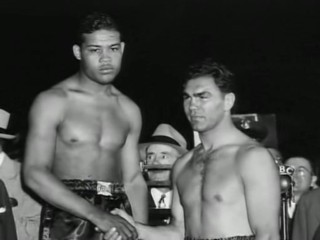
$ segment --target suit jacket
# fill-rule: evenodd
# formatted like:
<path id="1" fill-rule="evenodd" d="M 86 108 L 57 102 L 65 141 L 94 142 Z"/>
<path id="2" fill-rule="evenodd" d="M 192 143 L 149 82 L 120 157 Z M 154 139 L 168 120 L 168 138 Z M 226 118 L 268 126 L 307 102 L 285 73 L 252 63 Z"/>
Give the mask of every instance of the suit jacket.
<path id="1" fill-rule="evenodd" d="M 18 239 L 25 240 L 38 240 L 39 236 L 40 215 L 41 211 L 41 206 L 30 194 L 21 184 L 21 163 L 17 161 L 11 159 L 6 155 L 3 162 L 0 166 L 0 179 L 2 179 L 6 186 L 9 197 L 17 200 L 18 205 L 12 208 L 12 210 L 15 222 Z"/>
<path id="2" fill-rule="evenodd" d="M 319 225 L 313 238 L 313 240 L 320 240 L 320 225 Z"/>
<path id="3" fill-rule="evenodd" d="M 149 214 L 149 225 L 154 226 L 162 225 L 166 225 L 170 222 L 171 216 L 171 209 L 162 209 L 156 208 L 156 204 L 155 204 L 149 188 L 148 194 L 148 198 Z"/>
<path id="4" fill-rule="evenodd" d="M 313 190 L 307 193 L 301 197 L 299 201 L 296 209 L 293 223 L 292 236 L 292 240 L 313 240 L 314 234 L 315 236 L 316 231 L 320 224 L 320 187 L 319 189 Z"/>
<path id="5" fill-rule="evenodd" d="M 11 203 L 10 203 L 8 195 L 7 190 L 2 180 L 0 180 L 0 239 L 3 240 L 17 240 L 17 236 L 16 231 L 14 219 L 11 207 Z"/>

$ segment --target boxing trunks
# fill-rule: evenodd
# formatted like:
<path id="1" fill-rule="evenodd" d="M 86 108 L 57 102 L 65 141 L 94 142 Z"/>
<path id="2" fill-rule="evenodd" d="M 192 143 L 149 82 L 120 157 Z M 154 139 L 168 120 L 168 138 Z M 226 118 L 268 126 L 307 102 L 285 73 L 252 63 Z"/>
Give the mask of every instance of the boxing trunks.
<path id="1" fill-rule="evenodd" d="M 101 233 L 95 230 L 95 226 L 90 222 L 80 218 L 47 204 L 42 208 L 40 234 L 40 240 L 91 240 L 100 239 Z M 62 181 L 67 187 L 78 195 L 87 200 L 91 203 L 104 211 L 109 212 L 115 208 L 120 208 L 128 210 L 131 210 L 126 194 L 125 195 L 123 184 L 115 183 L 110 183 L 92 180 L 64 180 Z"/>
<path id="2" fill-rule="evenodd" d="M 232 236 L 234 237 L 220 238 L 216 238 L 212 239 L 206 238 L 197 238 L 189 237 L 185 237 L 184 240 L 254 240 L 255 238 L 255 236 Z"/>

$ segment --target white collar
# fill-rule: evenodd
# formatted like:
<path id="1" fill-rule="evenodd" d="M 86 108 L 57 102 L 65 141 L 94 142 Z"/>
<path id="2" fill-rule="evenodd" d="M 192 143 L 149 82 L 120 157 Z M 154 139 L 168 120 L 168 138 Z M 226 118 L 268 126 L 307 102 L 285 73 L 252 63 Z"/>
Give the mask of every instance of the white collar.
<path id="1" fill-rule="evenodd" d="M 0 168 L 3 162 L 5 157 L 5 153 L 3 152 L 1 152 L 0 155 Z"/>
<path id="2" fill-rule="evenodd" d="M 156 188 L 151 188 L 150 192 L 151 192 L 152 197 L 157 208 L 158 208 L 158 204 L 160 199 L 163 194 L 167 197 L 164 198 L 164 200 L 166 207 L 166 208 L 170 208 L 172 199 L 172 190 L 169 190 L 169 191 L 165 193 Z"/>

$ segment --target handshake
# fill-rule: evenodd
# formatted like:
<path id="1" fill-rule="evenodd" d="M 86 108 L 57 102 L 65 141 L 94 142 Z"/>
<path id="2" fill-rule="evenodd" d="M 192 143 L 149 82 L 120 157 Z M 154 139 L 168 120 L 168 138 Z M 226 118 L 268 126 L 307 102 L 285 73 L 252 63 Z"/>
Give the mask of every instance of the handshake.
<path id="1" fill-rule="evenodd" d="M 96 225 L 95 230 L 99 232 L 103 232 L 100 239 L 107 240 L 138 240 L 138 233 L 136 229 L 136 224 L 132 217 L 123 210 L 117 208 L 113 210 L 112 209 L 109 224 L 114 226 L 110 228 L 106 231 L 102 229 L 97 226 Z"/>

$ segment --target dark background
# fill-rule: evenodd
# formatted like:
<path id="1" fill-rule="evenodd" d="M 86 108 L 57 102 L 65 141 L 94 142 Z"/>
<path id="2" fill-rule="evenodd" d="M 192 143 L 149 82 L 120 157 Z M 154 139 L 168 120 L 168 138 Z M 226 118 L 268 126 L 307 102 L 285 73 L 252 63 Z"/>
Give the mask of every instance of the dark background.
<path id="1" fill-rule="evenodd" d="M 276 114 L 279 148 L 285 157 L 298 154 L 318 159 L 320 142 L 319 126 L 320 98 L 319 92 L 320 86 L 320 57 L 319 4 L 315 1 L 271 1 L 157 0 L 124 0 L 102 1 L 61 0 L 51 1 L 29 0 L 8 0 L 0 2 L 0 16 L 1 76 L 0 99 L 1 107 L 12 112 L 14 117 L 14 128 L 24 132 L 27 125 L 27 115 L 30 105 L 36 94 L 74 73 L 79 67 L 72 54 L 72 46 L 78 17 L 89 10 L 100 10 L 108 12 L 114 16 L 123 27 L 126 44 L 122 71 L 115 83 L 120 90 L 129 96 L 140 106 L 143 117 L 143 129 L 140 141 L 145 140 L 160 122 L 170 122 L 190 140 L 191 132 L 183 113 L 180 80 L 185 67 L 188 63 L 200 57 L 211 56 L 228 66 L 236 75 L 238 90 L 238 100 L 237 113 L 249 113 Z"/>

